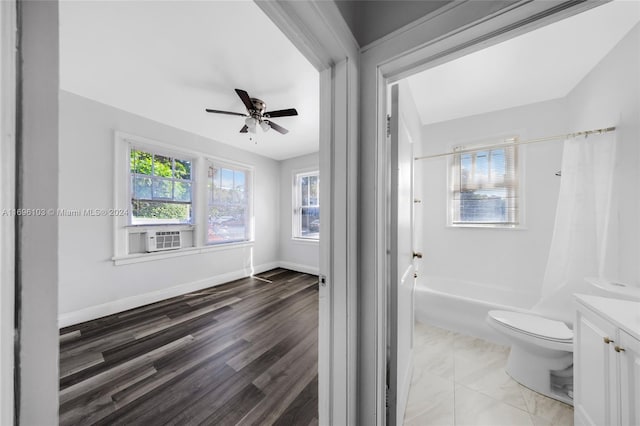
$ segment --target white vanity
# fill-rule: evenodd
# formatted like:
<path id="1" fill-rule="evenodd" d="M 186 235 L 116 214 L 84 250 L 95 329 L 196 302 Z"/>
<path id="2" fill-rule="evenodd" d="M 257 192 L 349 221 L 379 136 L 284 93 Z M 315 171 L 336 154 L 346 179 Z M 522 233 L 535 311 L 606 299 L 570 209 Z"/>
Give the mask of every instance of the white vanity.
<path id="1" fill-rule="evenodd" d="M 576 295 L 577 313 L 574 332 L 574 397 L 575 425 L 584 425 L 610 426 L 618 425 L 640 425 L 640 302 L 623 300 L 587 295 Z"/>

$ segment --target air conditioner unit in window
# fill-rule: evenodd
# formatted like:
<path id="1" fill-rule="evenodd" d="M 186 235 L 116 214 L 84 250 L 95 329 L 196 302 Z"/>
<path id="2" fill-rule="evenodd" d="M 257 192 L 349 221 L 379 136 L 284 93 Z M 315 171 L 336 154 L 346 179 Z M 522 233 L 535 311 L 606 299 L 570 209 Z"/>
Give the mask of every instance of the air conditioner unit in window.
<path id="1" fill-rule="evenodd" d="M 146 252 L 152 252 L 161 251 L 181 248 L 181 236 L 180 231 L 146 231 Z"/>

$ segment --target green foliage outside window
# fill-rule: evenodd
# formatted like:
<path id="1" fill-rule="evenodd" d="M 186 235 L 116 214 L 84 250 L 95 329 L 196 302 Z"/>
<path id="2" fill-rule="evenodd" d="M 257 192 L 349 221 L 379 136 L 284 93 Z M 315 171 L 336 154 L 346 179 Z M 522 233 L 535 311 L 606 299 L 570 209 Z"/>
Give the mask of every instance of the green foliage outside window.
<path id="1" fill-rule="evenodd" d="M 186 223 L 191 222 L 192 176 L 191 161 L 169 157 L 135 149 L 130 150 L 130 171 L 131 177 L 133 222 L 149 222 L 135 219 L 146 218 L 156 220 L 163 220 L 171 222 Z"/>

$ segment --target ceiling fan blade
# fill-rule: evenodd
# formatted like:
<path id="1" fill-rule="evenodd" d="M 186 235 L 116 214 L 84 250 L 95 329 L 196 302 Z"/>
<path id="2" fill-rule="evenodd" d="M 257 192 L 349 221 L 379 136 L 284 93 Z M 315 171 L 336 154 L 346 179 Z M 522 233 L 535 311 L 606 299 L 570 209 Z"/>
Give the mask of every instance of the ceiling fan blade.
<path id="1" fill-rule="evenodd" d="M 241 128 L 240 133 L 247 133 L 248 131 L 248 127 L 249 126 L 245 125 Z"/>
<path id="2" fill-rule="evenodd" d="M 282 134 L 284 134 L 288 133 L 288 130 L 282 127 L 271 121 L 267 121 L 268 125 L 273 129 L 277 131 Z"/>
<path id="3" fill-rule="evenodd" d="M 289 108 L 291 109 L 286 109 L 273 111 L 265 113 L 266 118 L 267 117 L 278 117 L 293 116 L 297 116 L 298 114 L 297 110 L 293 108 Z"/>
<path id="4" fill-rule="evenodd" d="M 239 89 L 235 89 L 236 92 L 241 99 L 243 103 L 247 109 L 249 111 L 254 109 L 253 102 L 252 102 L 250 97 L 246 91 Z"/>
<path id="5" fill-rule="evenodd" d="M 245 113 L 240 113 L 225 111 L 210 109 L 204 109 L 207 111 L 205 112 L 222 114 L 239 116 L 247 117 L 248 115 Z"/>

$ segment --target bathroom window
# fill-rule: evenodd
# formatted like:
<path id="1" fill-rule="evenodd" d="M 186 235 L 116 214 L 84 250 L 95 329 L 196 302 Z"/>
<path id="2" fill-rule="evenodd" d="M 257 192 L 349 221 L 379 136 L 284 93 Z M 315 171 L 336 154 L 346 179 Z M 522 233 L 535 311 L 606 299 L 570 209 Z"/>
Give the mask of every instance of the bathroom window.
<path id="1" fill-rule="evenodd" d="M 470 152 L 470 147 L 458 147 L 453 151 L 460 151 L 452 157 L 451 167 L 450 208 L 450 226 L 517 227 L 520 223 L 519 203 L 518 154 L 518 147 L 514 145 L 483 149 L 479 147 Z"/>

